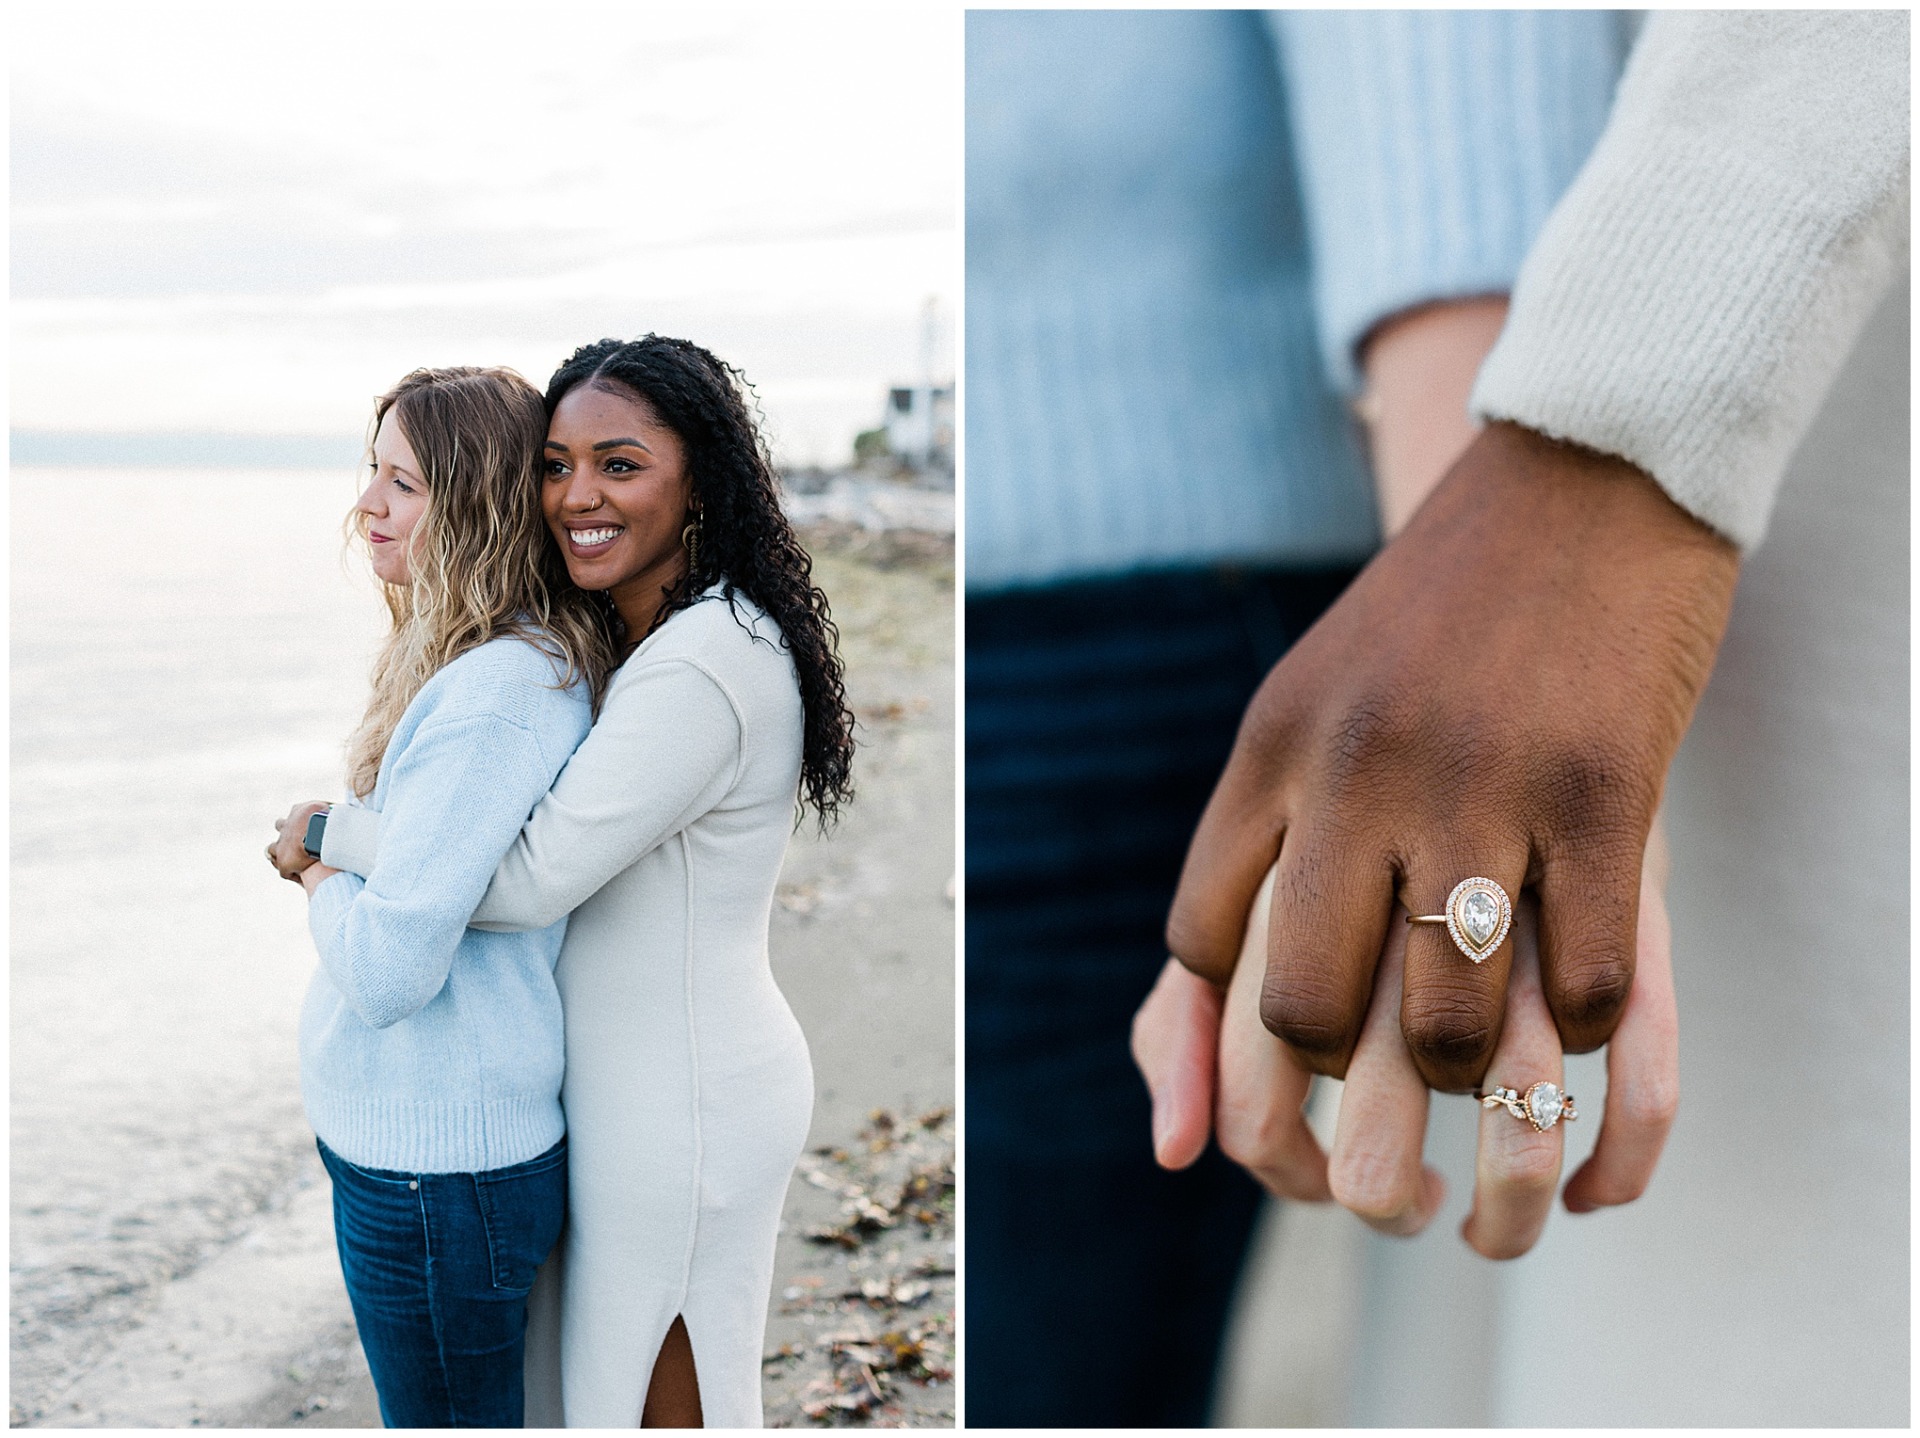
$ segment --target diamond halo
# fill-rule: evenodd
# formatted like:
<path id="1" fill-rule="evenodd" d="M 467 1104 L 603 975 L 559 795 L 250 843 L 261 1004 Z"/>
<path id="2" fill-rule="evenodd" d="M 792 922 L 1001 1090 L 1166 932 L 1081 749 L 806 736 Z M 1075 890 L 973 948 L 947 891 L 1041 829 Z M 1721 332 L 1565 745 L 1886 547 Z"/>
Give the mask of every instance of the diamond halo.
<path id="1" fill-rule="evenodd" d="M 1447 929 L 1455 944 L 1472 963 L 1479 964 L 1496 951 L 1512 925 L 1512 905 L 1502 887 L 1490 879 L 1476 876 L 1462 881 L 1450 892 L 1445 913 Z"/>

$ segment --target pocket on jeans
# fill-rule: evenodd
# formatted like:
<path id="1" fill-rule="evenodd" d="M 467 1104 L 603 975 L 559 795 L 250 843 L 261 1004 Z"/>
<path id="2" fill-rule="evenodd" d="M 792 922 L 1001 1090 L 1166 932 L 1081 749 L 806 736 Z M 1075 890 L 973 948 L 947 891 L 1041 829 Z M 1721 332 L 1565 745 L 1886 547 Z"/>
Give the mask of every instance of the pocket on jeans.
<path id="1" fill-rule="evenodd" d="M 557 1241 L 564 1219 L 566 1188 L 566 1152 L 564 1139 L 555 1148 L 526 1163 L 474 1175 L 478 1206 L 486 1232 L 493 1286 L 500 1290 L 523 1293 L 531 1289 L 538 1268 Z"/>

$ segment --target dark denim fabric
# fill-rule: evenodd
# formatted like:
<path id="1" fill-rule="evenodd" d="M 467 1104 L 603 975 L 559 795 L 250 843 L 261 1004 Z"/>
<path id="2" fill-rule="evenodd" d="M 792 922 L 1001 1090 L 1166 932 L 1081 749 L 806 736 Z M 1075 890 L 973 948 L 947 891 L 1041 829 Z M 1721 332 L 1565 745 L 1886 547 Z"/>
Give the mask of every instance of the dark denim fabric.
<path id="1" fill-rule="evenodd" d="M 357 1326 L 379 1398 L 386 1427 L 523 1427 L 523 1364 L 528 1295 L 537 1269 L 560 1235 L 566 1208 L 566 1145 L 566 1140 L 526 1163 L 480 1173 L 413 1174 L 353 1166 L 322 1144 L 318 1146 L 333 1183 L 336 1240 Z"/>
<path id="2" fill-rule="evenodd" d="M 1228 1306 L 1259 1202 L 1255 1184 L 1214 1150 L 1180 1175 L 1159 1170 L 1151 1158 L 1149 1098 L 1127 1052 L 1131 1018 L 1166 958 L 1162 928 L 1189 838 L 1224 763 L 1246 704 L 1268 670 L 1352 578 L 1348 570 L 1289 574 L 1218 571 L 1153 574 L 970 599 L 966 611 L 966 865 L 968 1422 L 977 1426 L 1187 1426 L 1204 1424 Z"/>

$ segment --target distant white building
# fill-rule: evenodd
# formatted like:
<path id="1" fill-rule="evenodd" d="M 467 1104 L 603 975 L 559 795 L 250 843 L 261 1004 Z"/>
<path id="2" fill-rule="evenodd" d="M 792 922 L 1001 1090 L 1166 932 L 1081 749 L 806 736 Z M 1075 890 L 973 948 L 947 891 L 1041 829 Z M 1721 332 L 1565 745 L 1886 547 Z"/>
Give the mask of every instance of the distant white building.
<path id="1" fill-rule="evenodd" d="M 952 462 L 954 451 L 955 389 L 951 383 L 902 386 L 889 390 L 884 423 L 888 453 L 922 469 Z"/>

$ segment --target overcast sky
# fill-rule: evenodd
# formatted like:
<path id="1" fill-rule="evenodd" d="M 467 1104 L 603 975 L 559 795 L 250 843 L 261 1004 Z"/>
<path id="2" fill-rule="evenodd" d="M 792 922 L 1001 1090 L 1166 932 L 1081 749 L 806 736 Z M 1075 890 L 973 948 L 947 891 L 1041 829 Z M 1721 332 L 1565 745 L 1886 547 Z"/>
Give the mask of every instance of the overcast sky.
<path id="1" fill-rule="evenodd" d="M 736 9 L 627 4 L 39 5 L 12 13 L 12 424 L 16 429 L 361 434 L 373 396 L 417 364 L 509 363 L 539 383 L 577 343 L 656 330 L 691 337 L 744 367 L 761 389 L 778 447 L 790 461 L 839 459 L 855 430 L 877 422 L 884 386 L 920 375 L 924 302 L 941 301 L 937 367 L 951 375 L 959 248 L 960 25 L 957 7 Z"/>

